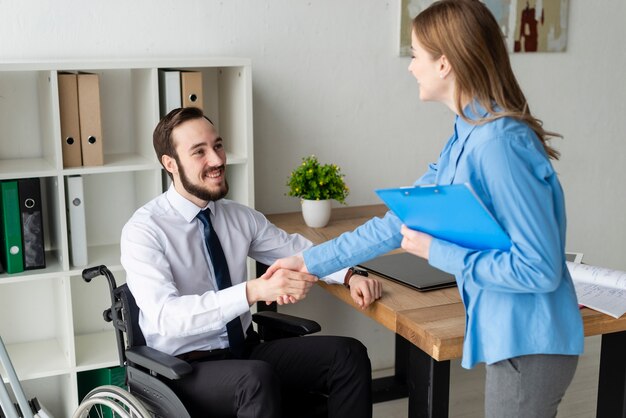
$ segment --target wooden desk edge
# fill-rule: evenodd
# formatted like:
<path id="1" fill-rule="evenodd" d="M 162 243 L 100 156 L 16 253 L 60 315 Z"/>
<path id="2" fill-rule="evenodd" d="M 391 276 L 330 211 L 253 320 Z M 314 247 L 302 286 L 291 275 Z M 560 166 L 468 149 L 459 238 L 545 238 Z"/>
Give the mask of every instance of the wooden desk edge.
<path id="1" fill-rule="evenodd" d="M 332 223 L 336 221 L 349 220 L 364 218 L 368 219 L 377 216 L 383 216 L 388 210 L 384 204 L 377 204 L 373 205 L 353 206 L 344 206 L 332 209 L 330 224 L 323 228 L 310 228 L 313 229 L 323 229 L 332 227 Z M 290 223 L 294 222 L 300 226 L 305 226 L 303 220 L 301 212 L 293 212 L 270 214 L 265 215 L 270 221 L 278 223 L 288 222 Z"/>
<path id="2" fill-rule="evenodd" d="M 365 309 L 362 309 L 354 303 L 350 295 L 350 291 L 341 285 L 328 284 L 319 280 L 318 284 L 325 290 L 345 303 L 384 326 L 392 332 L 396 332 L 396 312 L 383 304 L 375 302 Z"/>
<path id="3" fill-rule="evenodd" d="M 583 320 L 585 336 L 592 336 L 618 332 L 626 330 L 626 314 L 617 319 L 603 313 L 585 307 L 581 309 L 581 315 Z"/>
<path id="4" fill-rule="evenodd" d="M 462 357 L 463 338 L 458 336 L 462 328 L 464 334 L 464 315 L 459 314 L 465 310 L 462 303 L 452 304 L 404 311 L 397 313 L 396 332 L 417 346 L 437 361 L 456 359 Z M 597 311 L 587 308 L 581 308 L 581 315 L 583 322 L 585 337 L 608 334 L 626 330 L 626 314 L 617 319 Z M 415 326 L 419 316 L 420 327 Z"/>
<path id="5" fill-rule="evenodd" d="M 398 333 L 425 352 L 437 361 L 449 360 L 462 357 L 465 328 L 465 311 L 463 303 L 459 302 L 403 311 L 398 313 L 396 325 Z"/>

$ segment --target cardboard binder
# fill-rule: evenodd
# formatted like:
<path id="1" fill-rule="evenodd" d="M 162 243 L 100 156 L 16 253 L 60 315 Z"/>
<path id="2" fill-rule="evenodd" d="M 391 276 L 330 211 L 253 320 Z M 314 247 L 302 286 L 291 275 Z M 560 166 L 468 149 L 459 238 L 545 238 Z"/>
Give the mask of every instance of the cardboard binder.
<path id="1" fill-rule="evenodd" d="M 41 193 L 41 187 L 39 178 L 18 179 L 18 190 L 22 232 L 24 269 L 28 270 L 32 269 L 45 268 L 45 251 Z"/>
<path id="2" fill-rule="evenodd" d="M 195 107 L 203 109 L 203 100 L 202 77 L 202 73 L 195 71 L 180 72 L 181 80 L 181 85 L 182 107 Z"/>
<path id="3" fill-rule="evenodd" d="M 79 117 L 82 159 L 84 166 L 92 166 L 103 165 L 103 145 L 101 118 L 99 79 L 98 74 L 79 73 L 77 76 Z"/>
<path id="4" fill-rule="evenodd" d="M 63 168 L 82 166 L 82 162 L 80 132 L 78 104 L 78 87 L 76 74 L 64 73 L 58 73 L 59 102 L 61 133 L 62 146 Z"/>
<path id="5" fill-rule="evenodd" d="M 1 215 L 0 230 L 2 237 L 1 259 L 7 273 L 18 273 L 24 271 L 23 256 L 23 248 L 20 215 L 18 188 L 18 184 L 16 180 L 0 181 L 0 207 Z"/>
<path id="6" fill-rule="evenodd" d="M 70 252 L 70 260 L 73 266 L 78 267 L 84 266 L 88 263 L 87 250 L 86 221 L 85 217 L 83 185 L 83 178 L 80 176 L 69 176 L 67 179 L 67 189 L 66 191 L 67 203 Z"/>
<path id="7" fill-rule="evenodd" d="M 182 107 L 181 96 L 181 78 L 180 71 L 172 70 L 159 70 L 159 81 L 160 103 L 160 111 L 161 117 L 165 116 L 172 110 Z"/>

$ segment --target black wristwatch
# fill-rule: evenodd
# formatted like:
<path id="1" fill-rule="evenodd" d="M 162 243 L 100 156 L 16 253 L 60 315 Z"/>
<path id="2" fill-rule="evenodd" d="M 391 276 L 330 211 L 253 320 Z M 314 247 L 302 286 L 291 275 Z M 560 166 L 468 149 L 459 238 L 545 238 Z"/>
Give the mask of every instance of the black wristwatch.
<path id="1" fill-rule="evenodd" d="M 353 275 L 358 275 L 366 277 L 368 276 L 368 271 L 363 269 L 360 269 L 356 267 L 350 267 L 346 273 L 345 277 L 344 278 L 344 286 L 347 288 L 351 287 L 349 285 L 350 280 Z"/>

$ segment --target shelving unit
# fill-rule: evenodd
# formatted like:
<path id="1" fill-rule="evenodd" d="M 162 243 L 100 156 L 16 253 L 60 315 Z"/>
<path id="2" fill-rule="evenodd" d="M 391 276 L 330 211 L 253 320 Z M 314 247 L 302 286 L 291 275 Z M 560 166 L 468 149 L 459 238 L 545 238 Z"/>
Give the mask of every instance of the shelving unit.
<path id="1" fill-rule="evenodd" d="M 0 180 L 41 177 L 46 255 L 46 268 L 15 274 L 0 273 L 0 332 L 27 396 L 37 396 L 56 417 L 70 416 L 78 404 L 77 372 L 117 365 L 117 355 L 112 328 L 102 320 L 102 311 L 110 305 L 107 283 L 102 277 L 87 285 L 80 277 L 83 268 L 70 265 L 65 192 L 65 177 L 72 175 L 83 175 L 89 266 L 105 264 L 113 271 L 118 282 L 124 283 L 125 275 L 119 261 L 119 239 L 122 227 L 136 209 L 163 191 L 161 167 L 155 156 L 152 144 L 152 132 L 159 119 L 158 69 L 200 70 L 203 76 L 204 109 L 224 138 L 228 161 L 229 198 L 254 207 L 251 67 L 249 59 L 229 58 L 188 59 L 139 61 L 37 62 L 0 64 Z M 104 166 L 63 168 L 62 157 L 57 76 L 59 71 L 81 71 L 99 74 L 104 156 Z"/>

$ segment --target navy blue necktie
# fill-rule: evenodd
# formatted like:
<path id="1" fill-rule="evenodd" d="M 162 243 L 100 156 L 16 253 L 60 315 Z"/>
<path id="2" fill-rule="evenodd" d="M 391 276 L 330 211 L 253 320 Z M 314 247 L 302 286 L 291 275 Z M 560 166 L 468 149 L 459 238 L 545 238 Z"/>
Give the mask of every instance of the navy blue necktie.
<path id="1" fill-rule="evenodd" d="M 210 219 L 210 210 L 208 208 L 198 213 L 197 218 L 201 221 L 204 226 L 204 233 L 205 243 L 207 247 L 213 267 L 218 287 L 221 290 L 232 286 L 230 275 L 226 259 L 221 244 Z M 244 336 L 242 324 L 240 318 L 237 317 L 227 323 L 227 328 L 230 350 L 237 357 L 241 357 L 244 347 Z"/>

